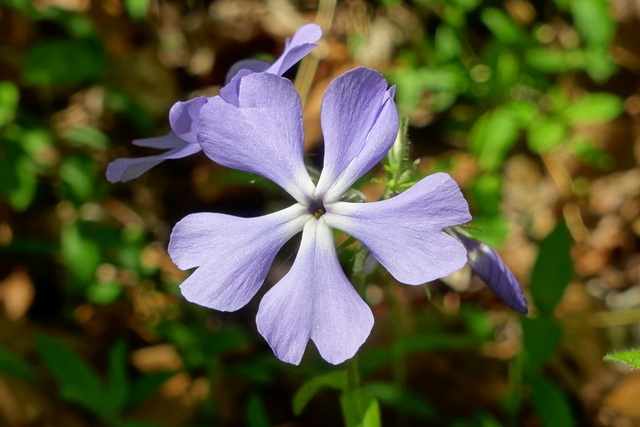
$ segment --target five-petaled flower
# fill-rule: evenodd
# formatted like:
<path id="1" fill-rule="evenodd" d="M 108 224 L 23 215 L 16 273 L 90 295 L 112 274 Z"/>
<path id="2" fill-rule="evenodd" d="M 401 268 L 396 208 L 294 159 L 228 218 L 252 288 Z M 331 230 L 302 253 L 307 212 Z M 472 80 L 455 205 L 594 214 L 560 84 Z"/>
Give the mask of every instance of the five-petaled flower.
<path id="1" fill-rule="evenodd" d="M 183 158 L 200 152 L 201 148 L 197 140 L 197 126 L 201 108 L 211 99 L 201 95 L 186 102 L 177 102 L 171 109 L 169 118 L 172 130 L 166 135 L 153 138 L 134 140 L 133 144 L 139 146 L 167 150 L 161 154 L 137 158 L 121 158 L 110 163 L 106 171 L 107 179 L 111 182 L 125 182 L 138 177 L 147 171 L 165 160 Z M 237 97 L 237 88 L 242 78 L 253 73 L 268 73 L 281 76 L 317 46 L 315 43 L 320 39 L 322 33 L 320 27 L 315 24 L 307 24 L 299 29 L 292 38 L 286 40 L 284 52 L 273 64 L 264 61 L 251 59 L 238 62 L 232 66 L 227 75 L 227 83 L 220 91 L 219 96 L 228 102 L 235 102 Z"/>
<path id="2" fill-rule="evenodd" d="M 357 238 L 397 280 L 406 284 L 417 285 L 436 279 L 460 269 L 468 259 L 464 244 L 445 232 L 445 228 L 468 222 L 471 218 L 467 204 L 458 186 L 447 174 L 439 173 L 426 177 L 404 192 L 390 199 L 371 203 L 352 203 L 341 201 L 341 196 L 364 174 L 380 161 L 391 148 L 398 130 L 398 113 L 393 99 L 394 91 L 377 71 L 364 68 L 356 68 L 335 79 L 328 88 L 322 101 L 321 116 L 325 150 L 323 169 L 317 183 L 312 182 L 303 162 L 303 134 L 301 101 L 291 82 L 275 74 L 257 73 L 242 76 L 233 87 L 232 96 L 211 98 L 200 107 L 198 126 L 191 126 L 204 153 L 215 162 L 228 167 L 260 174 L 278 184 L 296 200 L 292 206 L 274 213 L 254 218 L 244 218 L 214 213 L 200 213 L 189 215 L 178 223 L 171 234 L 169 254 L 180 269 L 198 268 L 181 284 L 181 291 L 189 301 L 221 311 L 234 311 L 244 306 L 256 293 L 264 281 L 277 253 L 290 238 L 302 231 L 300 248 L 289 272 L 266 293 L 260 304 L 257 316 L 258 330 L 267 340 L 277 357 L 286 362 L 299 364 L 309 339 L 313 341 L 324 359 L 336 365 L 352 357 L 368 336 L 373 324 L 372 312 L 353 287 L 340 266 L 335 248 L 332 227 Z"/>

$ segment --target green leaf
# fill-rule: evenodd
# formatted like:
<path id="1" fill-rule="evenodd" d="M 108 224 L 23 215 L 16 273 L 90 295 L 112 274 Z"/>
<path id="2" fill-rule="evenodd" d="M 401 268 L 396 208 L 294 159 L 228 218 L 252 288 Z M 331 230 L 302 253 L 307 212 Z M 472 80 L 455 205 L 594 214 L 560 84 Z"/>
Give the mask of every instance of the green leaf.
<path id="1" fill-rule="evenodd" d="M 417 416 L 426 420 L 434 420 L 437 415 L 437 411 L 433 405 L 428 402 L 422 397 L 404 388 L 400 388 L 395 384 L 387 382 L 373 382 L 364 387 L 375 396 L 381 403 L 395 407 L 398 411 Z"/>
<path id="2" fill-rule="evenodd" d="M 551 233 L 540 242 L 538 256 L 533 268 L 530 284 L 530 291 L 541 316 L 551 316 L 555 307 L 562 297 L 572 277 L 571 240 L 568 228 L 564 222 L 559 222 Z"/>
<path id="3" fill-rule="evenodd" d="M 107 60 L 102 48 L 98 42 L 90 39 L 82 40 L 62 40 L 42 42 L 33 44 L 26 55 L 22 76 L 25 83 L 30 85 L 47 87 L 57 85 L 76 85 L 100 81 L 105 74 L 108 65 Z"/>
<path id="4" fill-rule="evenodd" d="M 622 352 L 613 353 L 605 356 L 604 360 L 608 362 L 622 362 L 635 368 L 640 368 L 640 349 L 631 350 Z"/>
<path id="5" fill-rule="evenodd" d="M 541 317 L 536 319 L 524 318 L 521 319 L 523 338 L 523 345 L 526 356 L 526 367 L 528 371 L 535 372 L 538 368 L 542 367 L 555 352 L 562 339 L 562 330 L 559 324 L 554 320 L 549 318 Z"/>
<path id="6" fill-rule="evenodd" d="M 441 23 L 436 30 L 434 41 L 436 53 L 444 60 L 447 61 L 459 57 L 462 48 L 462 44 L 457 31 L 449 25 Z"/>
<path id="7" fill-rule="evenodd" d="M 6 349 L 0 347 L 0 373 L 14 376 L 29 381 L 34 381 L 37 379 L 37 375 L 34 369 L 30 365 L 26 363 L 18 356 Z"/>
<path id="8" fill-rule="evenodd" d="M 4 126 L 13 120 L 17 109 L 20 97 L 20 93 L 19 90 L 15 84 L 9 81 L 0 81 L 0 126 Z"/>
<path id="9" fill-rule="evenodd" d="M 35 195 L 37 187 L 37 183 L 36 168 L 32 160 L 24 151 L 20 145 L 21 141 L 16 142 L 8 139 L 0 147 L 0 183 L 0 195 L 8 202 L 11 207 L 17 211 L 22 211 L 29 207 Z"/>
<path id="10" fill-rule="evenodd" d="M 135 20 L 140 20 L 146 17 L 150 4 L 150 0 L 124 0 L 124 5 L 126 9 L 129 16 Z"/>
<path id="11" fill-rule="evenodd" d="M 500 9 L 486 7 L 481 11 L 481 21 L 486 25 L 499 41 L 506 43 L 520 43 L 527 38 L 526 34 L 518 24 L 506 13 Z"/>
<path id="12" fill-rule="evenodd" d="M 474 124 L 469 133 L 469 148 L 478 158 L 478 163 L 483 169 L 490 170 L 494 170 L 502 166 L 509 151 L 517 141 L 520 129 L 519 122 L 512 112 L 508 109 L 503 107 L 499 107 L 494 110 L 483 114 Z"/>
<path id="13" fill-rule="evenodd" d="M 123 291 L 122 285 L 118 282 L 109 282 L 91 283 L 87 288 L 85 292 L 85 296 L 89 302 L 101 305 L 107 305 L 113 303 L 119 298 Z"/>
<path id="14" fill-rule="evenodd" d="M 380 412 L 378 403 L 372 393 L 364 389 L 357 389 L 342 394 L 340 399 L 342 410 L 345 420 L 346 427 L 381 427 Z"/>
<path id="15" fill-rule="evenodd" d="M 119 413 L 124 409 L 128 400 L 130 392 L 130 386 L 127 371 L 128 361 L 127 354 L 128 356 L 127 347 L 125 341 L 120 338 L 111 349 L 109 355 L 109 374 L 107 387 L 109 394 L 113 413 Z"/>
<path id="16" fill-rule="evenodd" d="M 565 124 L 553 118 L 542 118 L 532 122 L 528 130 L 527 137 L 527 142 L 530 149 L 535 153 L 544 153 L 553 150 L 566 141 L 568 130 Z"/>
<path id="17" fill-rule="evenodd" d="M 610 4 L 605 0 L 573 0 L 571 3 L 571 11 L 574 21 L 575 26 L 583 40 L 588 46 L 607 47 L 612 41 L 616 30 L 612 15 L 610 11 Z"/>
<path id="18" fill-rule="evenodd" d="M 62 230 L 60 238 L 61 248 L 61 253 L 70 274 L 70 278 L 73 284 L 82 290 L 87 287 L 93 282 L 95 272 L 101 261 L 101 252 L 99 242 L 91 238 L 88 232 L 86 225 L 80 222 L 76 222 L 65 226 Z"/>
<path id="19" fill-rule="evenodd" d="M 254 392 L 250 394 L 246 406 L 245 413 L 245 417 L 248 427 L 269 427 L 270 424 L 267 412 L 263 401 L 259 394 Z"/>
<path id="20" fill-rule="evenodd" d="M 145 375 L 135 382 L 131 388 L 129 398 L 127 403 L 127 407 L 134 407 L 147 399 L 157 391 L 161 385 L 175 374 L 172 372 L 154 372 L 149 374 Z"/>
<path id="21" fill-rule="evenodd" d="M 98 129 L 94 127 L 81 125 L 74 127 L 70 133 L 64 137 L 65 140 L 76 145 L 100 149 L 104 149 L 110 146 L 110 141 L 108 136 Z"/>
<path id="22" fill-rule="evenodd" d="M 347 385 L 347 374 L 345 370 L 340 370 L 323 374 L 313 378 L 304 384 L 295 394 L 293 400 L 293 410 L 295 415 L 300 415 L 310 400 L 322 389 L 327 387 L 339 390 L 344 390 Z"/>
<path id="23" fill-rule="evenodd" d="M 82 203 L 93 199 L 96 195 L 97 170 L 95 164 L 89 156 L 70 156 L 65 159 L 60 167 L 60 177 L 67 196 L 77 203 Z"/>
<path id="24" fill-rule="evenodd" d="M 533 68 L 546 73 L 560 73 L 582 68 L 584 67 L 586 62 L 584 52 L 580 50 L 562 50 L 554 48 L 533 48 L 528 50 L 525 54 L 525 62 Z"/>
<path id="25" fill-rule="evenodd" d="M 36 346 L 45 365 L 57 381 L 62 397 L 68 400 L 79 404 L 103 418 L 108 418 L 114 415 L 113 409 L 109 403 L 109 395 L 99 378 L 84 360 L 76 353 L 56 339 L 41 334 L 36 337 Z"/>
<path id="26" fill-rule="evenodd" d="M 591 124 L 604 123 L 612 120 L 619 116 L 624 110 L 624 106 L 622 101 L 618 96 L 607 93 L 590 93 L 571 103 L 562 113 L 566 121 L 570 124 Z"/>
<path id="27" fill-rule="evenodd" d="M 565 395 L 557 385 L 543 377 L 537 376 L 526 381 L 531 385 L 533 392 L 533 396 L 532 401 L 543 427 L 573 427 L 575 424 L 569 403 Z"/>

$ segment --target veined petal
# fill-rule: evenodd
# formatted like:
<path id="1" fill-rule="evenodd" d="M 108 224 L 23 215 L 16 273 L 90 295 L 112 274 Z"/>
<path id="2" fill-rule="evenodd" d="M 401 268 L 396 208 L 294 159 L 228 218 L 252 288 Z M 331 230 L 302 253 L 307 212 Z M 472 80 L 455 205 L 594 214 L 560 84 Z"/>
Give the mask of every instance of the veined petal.
<path id="1" fill-rule="evenodd" d="M 361 67 L 350 71 L 337 78 L 331 83 L 324 96 L 321 109 L 321 120 L 325 146 L 324 164 L 315 195 L 326 202 L 335 201 L 359 178 L 381 160 L 389 150 L 395 139 L 398 129 L 398 114 L 393 98 L 395 88 L 388 89 L 386 81 L 380 73 L 374 70 Z"/>
<path id="2" fill-rule="evenodd" d="M 528 314 L 528 309 L 527 302 L 525 297 L 516 278 L 506 266 L 497 252 L 487 244 L 468 237 L 460 233 L 453 229 L 454 233 L 464 245 L 468 252 L 468 261 L 475 272 L 498 297 L 507 305 L 520 314 Z"/>
<path id="3" fill-rule="evenodd" d="M 322 37 L 322 29 L 316 24 L 310 23 L 299 28 L 291 39 L 287 39 L 285 43 L 285 48 L 282 54 L 266 71 L 266 72 L 282 76 L 286 71 L 303 58 L 317 46 L 316 42 Z"/>
<path id="4" fill-rule="evenodd" d="M 262 299 L 257 316 L 258 329 L 268 342 L 279 359 L 292 364 L 299 364 L 309 339 L 313 340 L 323 358 L 333 364 L 338 364 L 352 357 L 367 338 L 373 325 L 373 316 L 369 307 L 358 294 L 346 277 L 338 261 L 331 229 L 326 225 L 322 217 L 317 220 L 313 219 L 305 224 L 299 252 L 289 272 Z"/>
<path id="5" fill-rule="evenodd" d="M 167 150 L 172 149 L 186 142 L 180 138 L 172 131 L 171 131 L 165 135 L 157 137 L 146 138 L 133 140 L 131 144 L 142 147 L 147 147 L 159 149 L 165 149 Z"/>
<path id="6" fill-rule="evenodd" d="M 413 285 L 421 284 L 445 276 L 463 267 L 467 260 L 465 247 L 457 240 L 443 231 L 444 228 L 471 221 L 468 205 L 455 181 L 445 173 L 436 173 L 425 178 L 401 194 L 388 200 L 370 203 L 355 203 L 337 202 L 324 205 L 327 212 L 323 217 L 329 226 L 339 229 L 351 235 L 363 243 L 383 266 L 400 282 Z"/>
<path id="7" fill-rule="evenodd" d="M 200 145 L 196 143 L 191 143 L 187 141 L 180 140 L 178 145 L 172 149 L 164 153 L 156 155 L 137 158 L 124 158 L 118 159 L 110 163 L 107 168 L 106 175 L 108 180 L 113 183 L 118 181 L 125 182 L 136 178 L 165 160 L 172 159 L 177 159 L 189 156 L 201 151 Z"/>
<path id="8" fill-rule="evenodd" d="M 174 227 L 170 238 L 169 253 L 175 264 L 183 270 L 198 267 L 180 286 L 183 296 L 188 300 L 203 306 L 222 311 L 234 311 L 244 306 L 255 294 L 264 281 L 271 265 L 278 251 L 289 239 L 302 230 L 304 223 L 313 217 L 306 214 L 306 208 L 299 203 L 288 208 L 269 215 L 253 218 L 242 218 L 228 215 L 212 213 L 200 213 L 187 216 Z"/>
<path id="9" fill-rule="evenodd" d="M 305 168 L 303 161 L 303 138 L 302 115 L 300 99 L 291 82 L 281 77 L 266 73 L 255 73 L 242 78 L 239 89 L 238 106 L 230 104 L 219 97 L 212 98 L 201 108 L 199 125 L 198 140 L 206 155 L 214 161 L 228 167 L 260 174 L 278 184 L 300 202 L 306 202 L 312 195 L 314 186 Z"/>
<path id="10" fill-rule="evenodd" d="M 200 96 L 185 102 L 176 102 L 172 107 L 169 114 L 169 119 L 173 132 L 184 140 L 193 143 L 197 143 L 197 126 L 202 106 L 207 103 L 208 98 L 204 96 Z"/>

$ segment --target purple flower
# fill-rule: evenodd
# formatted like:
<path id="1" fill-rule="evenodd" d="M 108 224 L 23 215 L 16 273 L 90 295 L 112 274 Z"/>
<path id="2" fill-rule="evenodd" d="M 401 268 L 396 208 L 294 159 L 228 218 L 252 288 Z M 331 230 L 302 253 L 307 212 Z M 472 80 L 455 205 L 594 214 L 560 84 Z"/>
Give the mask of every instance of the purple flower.
<path id="1" fill-rule="evenodd" d="M 178 159 L 200 152 L 201 148 L 197 140 L 197 124 L 202 106 L 212 99 L 201 96 L 185 102 L 177 102 L 171 109 L 169 117 L 172 130 L 166 135 L 154 138 L 142 139 L 133 141 L 133 145 L 168 150 L 160 154 L 138 158 L 124 158 L 115 160 L 109 164 L 106 173 L 107 179 L 111 182 L 125 182 L 136 178 L 145 172 L 167 159 Z M 268 73 L 281 76 L 318 45 L 314 43 L 319 40 L 322 34 L 320 27 L 315 24 L 307 24 L 299 29 L 292 38 L 286 40 L 284 52 L 273 64 L 263 61 L 250 59 L 241 61 L 233 65 L 227 75 L 226 85 L 220 91 L 220 97 L 231 103 L 237 102 L 237 91 L 242 78 L 254 73 Z"/>
<path id="2" fill-rule="evenodd" d="M 288 363 L 299 364 L 309 339 L 313 341 L 324 359 L 335 365 L 352 357 L 368 336 L 373 324 L 372 312 L 350 283 L 339 263 L 334 243 L 332 227 L 356 237 L 396 279 L 404 283 L 418 285 L 458 270 L 466 261 L 466 251 L 463 245 L 442 229 L 471 220 L 468 206 L 457 185 L 447 174 L 439 173 L 425 178 L 403 193 L 391 199 L 370 203 L 348 203 L 339 199 L 353 183 L 382 159 L 393 144 L 398 128 L 398 114 L 393 100 L 394 88 L 388 89 L 385 79 L 375 70 L 356 68 L 335 79 L 325 93 L 321 109 L 321 120 L 325 145 L 324 166 L 317 185 L 312 182 L 303 162 L 303 133 L 301 101 L 291 82 L 274 74 L 258 73 L 246 76 L 238 84 L 236 104 L 220 98 L 211 99 L 202 108 L 198 125 L 198 140 L 207 156 L 221 165 L 259 174 L 277 183 L 297 201 L 292 206 L 268 215 L 252 218 L 242 218 L 216 213 L 200 213 L 189 215 L 178 223 L 171 234 L 169 253 L 178 267 L 184 269 L 198 268 L 181 285 L 182 294 L 189 301 L 221 311 L 234 311 L 246 305 L 264 282 L 276 254 L 290 238 L 302 231 L 300 249 L 289 272 L 264 295 L 257 316 L 258 330 L 267 340 L 277 357 Z"/>
<path id="3" fill-rule="evenodd" d="M 482 242 L 475 240 L 452 228 L 453 233 L 460 240 L 467 250 L 468 261 L 474 271 L 499 298 L 507 305 L 517 312 L 524 315 L 528 314 L 528 308 L 526 299 L 516 278 L 506 266 L 496 251 L 488 245 Z"/>

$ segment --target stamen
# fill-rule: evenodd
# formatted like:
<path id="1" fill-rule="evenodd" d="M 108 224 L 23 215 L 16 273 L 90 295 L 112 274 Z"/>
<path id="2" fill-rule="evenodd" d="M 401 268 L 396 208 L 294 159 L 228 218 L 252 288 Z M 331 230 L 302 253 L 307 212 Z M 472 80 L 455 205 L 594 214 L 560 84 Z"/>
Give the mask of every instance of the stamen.
<path id="1" fill-rule="evenodd" d="M 310 202 L 307 208 L 307 212 L 317 218 L 320 218 L 324 213 L 325 215 L 326 211 L 322 203 L 322 201 L 316 200 Z"/>

